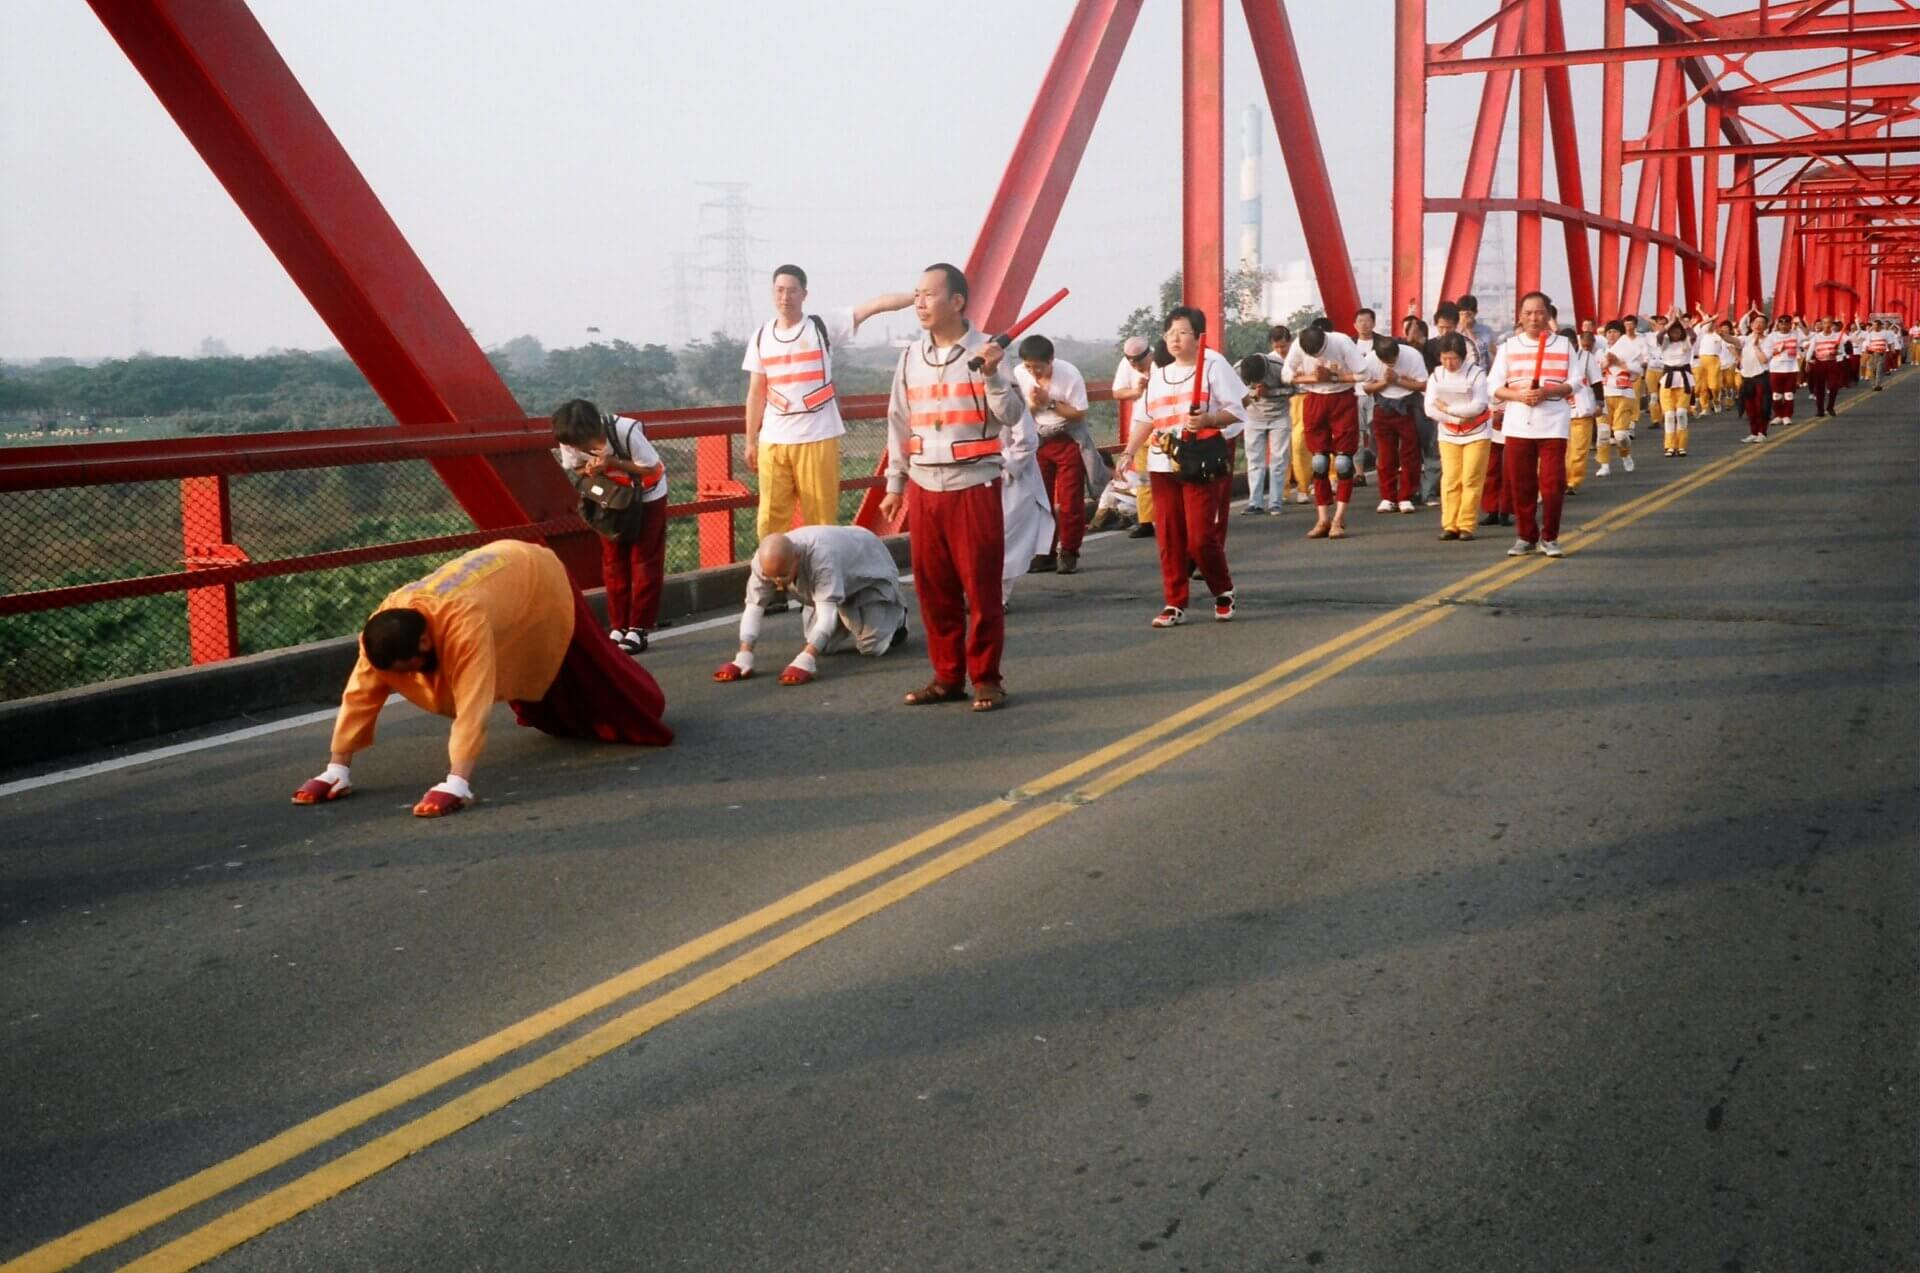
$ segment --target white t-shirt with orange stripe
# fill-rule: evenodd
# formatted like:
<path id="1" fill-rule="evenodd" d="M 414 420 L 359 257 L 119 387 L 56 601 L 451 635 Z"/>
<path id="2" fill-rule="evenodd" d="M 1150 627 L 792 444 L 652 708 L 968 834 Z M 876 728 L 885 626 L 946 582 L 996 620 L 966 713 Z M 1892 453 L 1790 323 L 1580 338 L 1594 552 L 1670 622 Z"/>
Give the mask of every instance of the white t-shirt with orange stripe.
<path id="1" fill-rule="evenodd" d="M 1148 444 L 1148 472 L 1176 473 L 1177 466 L 1163 448 L 1167 434 L 1187 423 L 1195 397 L 1195 378 L 1200 369 L 1176 364 L 1152 368 L 1145 396 L 1146 416 L 1154 433 Z M 1210 348 L 1205 355 L 1205 380 L 1199 399 L 1205 412 L 1227 411 L 1236 418 L 1219 430 L 1224 437 L 1235 438 L 1245 430 L 1247 419 L 1246 388 L 1231 361 Z"/>
<path id="2" fill-rule="evenodd" d="M 768 398 L 759 435 L 760 444 L 795 444 L 834 439 L 846 433 L 836 396 L 810 411 L 804 404 L 809 396 L 824 394 L 831 383 L 833 352 L 851 342 L 857 329 L 852 308 L 818 313 L 831 347 L 822 350 L 812 315 L 805 316 L 795 328 L 781 328 L 777 319 L 764 323 L 747 345 L 741 369 L 767 376 Z"/>

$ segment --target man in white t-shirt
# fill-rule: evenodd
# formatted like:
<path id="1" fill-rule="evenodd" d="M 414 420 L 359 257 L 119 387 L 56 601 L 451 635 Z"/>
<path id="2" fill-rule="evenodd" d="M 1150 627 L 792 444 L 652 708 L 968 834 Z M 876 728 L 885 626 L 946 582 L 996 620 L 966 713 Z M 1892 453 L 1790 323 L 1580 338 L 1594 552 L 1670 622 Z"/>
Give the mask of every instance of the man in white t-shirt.
<path id="1" fill-rule="evenodd" d="M 902 310 L 913 303 L 911 293 L 885 294 L 848 309 L 811 313 L 806 310 L 807 278 L 801 267 L 789 264 L 777 268 L 772 278 L 775 318 L 762 325 L 748 342 L 741 368 L 750 374 L 745 417 L 747 468 L 759 474 L 759 502 L 756 520 L 756 539 L 792 528 L 797 502 L 801 524 L 832 524 L 838 520 L 840 469 L 839 440 L 845 432 L 832 375 L 833 350 L 851 342 L 860 325 L 873 314 Z"/>
<path id="2" fill-rule="evenodd" d="M 1075 573 L 1086 529 L 1086 501 L 1089 487 L 1096 497 L 1110 479 L 1109 467 L 1095 446 L 1086 423 L 1088 400 L 1084 377 L 1074 365 L 1057 357 L 1051 340 L 1035 333 L 1022 340 L 1017 351 L 1020 361 L 1013 373 L 1035 421 L 1038 438 L 1037 463 L 1053 505 L 1056 534 L 1053 550 L 1034 559 L 1029 572 Z"/>

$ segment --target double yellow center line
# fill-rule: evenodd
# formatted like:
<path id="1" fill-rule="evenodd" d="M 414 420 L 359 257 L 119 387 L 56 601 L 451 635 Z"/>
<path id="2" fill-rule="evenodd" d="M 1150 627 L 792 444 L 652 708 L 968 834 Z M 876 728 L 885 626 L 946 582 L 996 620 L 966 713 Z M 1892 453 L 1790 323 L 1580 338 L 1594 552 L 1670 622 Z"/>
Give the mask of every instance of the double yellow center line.
<path id="1" fill-rule="evenodd" d="M 1219 737 L 1457 612 L 1457 603 L 1477 602 L 1551 564 L 1542 558 L 1502 559 L 1073 761 L 995 800 L 990 800 L 330 1110 L 0 1266 L 0 1273 L 34 1273 L 67 1268 L 327 1144 L 454 1082 L 884 875 L 895 875 L 574 1038 L 473 1088 L 150 1252 L 125 1267 L 138 1270 L 189 1270 L 277 1226 L 844 930 Z M 1579 552 L 1826 422 L 1817 419 L 1785 431 L 1777 440 L 1736 452 L 1605 513 L 1568 538 L 1567 552 Z M 930 859 L 925 855 L 980 832 Z"/>

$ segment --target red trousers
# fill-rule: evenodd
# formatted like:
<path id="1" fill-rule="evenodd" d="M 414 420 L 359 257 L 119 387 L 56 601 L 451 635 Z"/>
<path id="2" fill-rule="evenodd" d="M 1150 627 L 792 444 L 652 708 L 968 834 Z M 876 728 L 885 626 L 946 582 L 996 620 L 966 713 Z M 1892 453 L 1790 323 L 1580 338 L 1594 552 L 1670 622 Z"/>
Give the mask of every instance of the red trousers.
<path id="1" fill-rule="evenodd" d="M 598 628 L 597 620 L 576 593 L 574 630 L 559 670 L 541 700 L 509 701 L 519 724 L 559 737 L 591 739 L 630 745 L 665 745 L 673 742 L 673 731 L 662 722 L 665 698 L 657 683 L 636 661 L 616 648 Z M 664 512 L 665 501 L 655 501 Z"/>
<path id="2" fill-rule="evenodd" d="M 1307 457 L 1328 456 L 1328 470 L 1333 471 L 1332 457 L 1338 455 L 1352 456 L 1359 450 L 1359 419 L 1357 398 L 1349 391 L 1332 393 L 1303 392 L 1297 396 L 1302 402 L 1303 438 Z M 1326 475 L 1316 475 L 1313 480 L 1313 492 L 1316 505 L 1322 507 L 1334 502 L 1345 504 L 1350 502 L 1353 483 L 1351 477 L 1338 478 L 1337 487 Z"/>
<path id="3" fill-rule="evenodd" d="M 1504 444 L 1497 436 L 1491 446 L 1488 466 L 1481 496 L 1481 513 L 1505 515 L 1514 512 L 1509 486 L 1505 479 Z"/>
<path id="4" fill-rule="evenodd" d="M 1770 372 L 1768 378 L 1770 390 L 1770 420 L 1782 423 L 1791 422 L 1794 412 L 1794 402 L 1799 383 L 1798 372 Z"/>
<path id="5" fill-rule="evenodd" d="M 1417 426 L 1412 413 L 1396 413 L 1383 402 L 1375 405 L 1373 425 L 1378 474 L 1382 499 L 1397 502 L 1414 500 L 1421 490 L 1422 454 Z"/>
<path id="6" fill-rule="evenodd" d="M 1566 486 L 1566 462 L 1567 438 L 1538 439 L 1509 436 L 1504 444 L 1505 486 L 1509 493 L 1519 539 L 1532 543 L 1558 540 Z M 1538 522 L 1536 526 L 1536 499 L 1539 503 Z"/>
<path id="7" fill-rule="evenodd" d="M 644 503 L 636 535 L 626 539 L 602 541 L 603 582 L 606 588 L 609 627 L 652 630 L 657 622 L 663 584 L 666 544 L 667 502 L 664 498 Z"/>
<path id="8" fill-rule="evenodd" d="M 1225 551 L 1231 496 L 1231 475 L 1208 482 L 1190 482 L 1175 474 L 1155 472 L 1149 475 L 1156 514 L 1154 524 L 1162 576 L 1164 604 L 1186 609 L 1190 598 L 1190 560 L 1198 569 L 1215 597 L 1233 589 Z"/>
<path id="9" fill-rule="evenodd" d="M 1069 435 L 1063 433 L 1041 441 L 1036 457 L 1044 481 L 1051 494 L 1055 510 L 1056 546 L 1059 551 L 1078 555 L 1083 544 L 1086 522 L 1086 477 L 1084 460 L 1078 443 Z"/>
<path id="10" fill-rule="evenodd" d="M 1831 361 L 1810 361 L 1807 370 L 1808 385 L 1813 397 L 1817 413 L 1831 413 L 1834 408 L 1844 371 L 1838 359 Z"/>
<path id="11" fill-rule="evenodd" d="M 915 586 L 935 680 L 945 686 L 999 685 L 1005 632 L 1003 596 L 1004 525 L 999 480 L 954 491 L 931 491 L 908 481 L 908 504 L 911 557 Z"/>

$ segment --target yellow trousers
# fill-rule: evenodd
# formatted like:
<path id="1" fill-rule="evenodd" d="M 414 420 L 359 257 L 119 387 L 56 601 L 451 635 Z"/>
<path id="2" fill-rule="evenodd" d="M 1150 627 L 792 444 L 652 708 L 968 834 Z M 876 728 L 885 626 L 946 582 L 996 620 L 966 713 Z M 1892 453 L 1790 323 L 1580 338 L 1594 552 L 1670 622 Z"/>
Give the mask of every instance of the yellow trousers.
<path id="1" fill-rule="evenodd" d="M 1653 423 L 1662 423 L 1664 419 L 1663 405 L 1661 398 L 1662 389 L 1661 384 L 1662 372 L 1657 368 L 1650 367 L 1644 377 L 1644 384 L 1648 397 L 1648 409 Z"/>
<path id="2" fill-rule="evenodd" d="M 1310 491 L 1312 486 L 1312 457 L 1307 454 L 1304 435 L 1304 396 L 1297 393 L 1290 403 L 1291 435 L 1290 465 L 1294 483 L 1300 491 Z"/>
<path id="3" fill-rule="evenodd" d="M 795 444 L 764 444 L 758 447 L 759 502 L 756 519 L 756 542 L 773 533 L 791 530 L 797 501 L 802 525 L 831 525 L 838 521 L 840 466 L 840 444 L 838 438 Z"/>
<path id="4" fill-rule="evenodd" d="M 1574 417 L 1571 422 L 1569 444 L 1566 453 L 1566 485 L 1568 490 L 1577 490 L 1586 481 L 1588 460 L 1592 451 L 1595 432 L 1595 422 L 1593 417 Z"/>
<path id="5" fill-rule="evenodd" d="M 1638 417 L 1638 403 L 1633 397 L 1607 396 L 1605 400 L 1605 426 L 1601 428 L 1596 439 L 1596 458 L 1599 464 L 1611 463 L 1616 445 L 1622 455 L 1631 454 L 1631 448 L 1626 439 L 1630 435 Z"/>
<path id="6" fill-rule="evenodd" d="M 1661 404 L 1666 415 L 1688 410 L 1690 406 L 1690 395 L 1684 387 L 1663 387 L 1660 391 Z"/>
<path id="7" fill-rule="evenodd" d="M 1136 491 L 1136 517 L 1139 525 L 1151 525 L 1154 520 L 1154 506 L 1150 482 L 1147 478 L 1147 448 L 1143 447 L 1136 455 L 1132 469 L 1143 477 Z"/>
<path id="8" fill-rule="evenodd" d="M 1703 414 L 1718 407 L 1722 386 L 1721 362 L 1718 356 L 1702 355 L 1700 359 L 1696 397 L 1696 409 Z"/>
<path id="9" fill-rule="evenodd" d="M 1442 472 L 1441 483 L 1441 529 L 1471 534 L 1477 526 L 1483 489 L 1491 451 L 1491 439 L 1483 438 L 1472 442 L 1456 444 L 1442 441 L 1439 445 Z"/>

